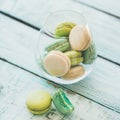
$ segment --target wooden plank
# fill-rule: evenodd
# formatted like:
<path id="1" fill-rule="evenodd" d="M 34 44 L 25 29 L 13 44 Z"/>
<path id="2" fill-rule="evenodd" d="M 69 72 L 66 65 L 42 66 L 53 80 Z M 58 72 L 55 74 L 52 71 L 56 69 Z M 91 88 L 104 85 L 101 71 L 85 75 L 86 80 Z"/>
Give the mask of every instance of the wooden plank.
<path id="1" fill-rule="evenodd" d="M 29 113 L 26 107 L 25 102 L 27 94 L 31 91 L 40 89 L 49 91 L 51 95 L 53 93 L 60 88 L 62 87 L 57 85 L 51 83 L 51 84 L 46 81 L 43 79 L 35 76 L 16 67 L 2 61 L 0 61 L 0 86 L 0 120 L 8 120 L 6 119 L 13 120 L 44 120 L 50 120 L 48 119 L 55 120 L 80 120 L 104 120 L 116 120 L 120 119 L 120 114 L 119 114 L 91 101 L 70 91 L 63 90 L 67 93 L 67 94 L 69 98 L 72 102 L 74 104 L 75 108 L 74 112 L 70 115 L 69 116 L 65 116 L 59 113 L 56 109 L 54 105 L 52 104 L 51 108 L 46 114 L 40 115 L 34 115 Z"/>
<path id="2" fill-rule="evenodd" d="M 107 12 L 109 15 L 109 13 L 114 16 L 114 15 L 120 17 L 120 11 L 119 13 L 120 9 L 120 5 L 119 7 L 120 4 L 120 1 L 118 0 L 113 0 L 115 1 L 111 0 L 104 0 L 106 1 L 102 0 L 98 1 L 90 0 L 86 0 L 82 1 L 80 0 L 76 0 L 74 1 L 79 2 L 85 5 L 90 6 L 94 8 L 99 9 L 101 11 Z"/>
<path id="3" fill-rule="evenodd" d="M 4 0 L 0 6 L 1 10 L 3 10 L 16 16 L 19 18 L 23 18 L 22 19 L 34 24 L 35 24 L 35 25 L 40 27 L 44 22 L 45 19 L 49 13 L 48 14 L 49 9 L 50 11 L 52 6 L 52 1 L 42 0 L 29 0 L 29 5 L 28 5 L 28 1 L 26 1 L 22 0 L 23 1 L 18 0 L 16 3 L 16 0 L 11 1 L 7 0 Z M 26 7 L 27 4 L 28 6 Z M 27 12 L 22 12 L 25 11 Z M 24 15 L 24 19 L 23 17 Z"/>
<path id="4" fill-rule="evenodd" d="M 48 3 L 48 0 L 46 5 L 46 0 L 42 1 L 36 0 L 35 1 L 31 0 L 29 2 L 29 4 L 27 4 L 28 2 L 27 1 L 19 0 L 16 2 L 12 2 L 7 5 L 6 2 L 2 2 L 5 4 L 2 4 L 1 9 L 13 15 L 30 23 L 38 27 L 39 27 L 42 25 L 48 14 L 52 12 L 57 10 L 61 10 L 68 9 L 78 11 L 84 14 L 88 22 L 93 34 L 93 38 L 97 46 L 98 52 L 99 55 L 109 59 L 116 62 L 120 64 L 120 60 L 119 58 L 120 54 L 119 50 L 120 50 L 119 46 L 120 42 L 118 38 L 120 37 L 120 24 L 119 19 L 117 19 L 108 15 L 91 8 L 88 7 L 71 0 L 65 0 L 67 1 L 61 0 L 60 5 L 59 3 L 58 5 L 56 0 L 54 0 L 54 2 L 49 1 Z M 45 6 L 42 5 L 45 4 Z M 10 7 L 7 7 L 8 6 Z"/>
<path id="5" fill-rule="evenodd" d="M 8 10 L 9 12 L 10 8 L 11 10 L 14 4 L 15 6 L 16 0 L 8 1 L 10 0 L 1 0 L 0 3 L 0 10 L 5 9 L 6 9 L 6 12 Z"/>
<path id="6" fill-rule="evenodd" d="M 37 43 L 36 38 L 37 40 L 38 31 L 34 30 L 33 29 L 15 21 L 6 17 L 1 15 L 0 18 L 0 28 L 3 28 L 1 29 L 0 30 L 0 56 L 22 67 L 39 75 L 44 77 L 38 67 L 35 60 L 35 50 Z M 94 71 L 91 74 L 91 75 L 82 81 L 74 85 L 70 85 L 66 86 L 65 87 L 69 88 L 78 93 L 83 95 L 108 107 L 115 110 L 115 111 L 120 112 L 120 93 L 119 95 L 120 87 L 120 70 L 119 66 L 113 64 L 107 61 L 98 58 Z"/>

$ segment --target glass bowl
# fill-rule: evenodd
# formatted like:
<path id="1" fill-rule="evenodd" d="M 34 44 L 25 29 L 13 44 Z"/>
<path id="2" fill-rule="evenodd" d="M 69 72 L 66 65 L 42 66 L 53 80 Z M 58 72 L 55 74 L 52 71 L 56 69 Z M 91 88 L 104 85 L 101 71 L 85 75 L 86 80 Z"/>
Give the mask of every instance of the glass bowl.
<path id="1" fill-rule="evenodd" d="M 36 57 L 36 61 L 39 67 L 40 71 L 42 75 L 42 76 L 51 81 L 61 84 L 72 84 L 84 79 L 92 70 L 95 62 L 96 57 L 91 64 L 84 64 L 82 63 L 78 64 L 83 66 L 85 71 L 83 75 L 74 79 L 66 79 L 68 80 L 61 78 L 63 77 L 57 77 L 50 74 L 45 70 L 43 65 L 44 57 L 49 53 L 46 50 L 47 47 L 57 42 L 62 40 L 63 39 L 69 39 L 69 37 L 55 37 L 55 29 L 58 24 L 66 22 L 73 22 L 73 23 L 86 26 L 88 28 L 89 28 L 85 18 L 81 13 L 73 11 L 56 11 L 58 12 L 51 13 L 46 20 L 42 28 L 41 28 L 39 33 L 40 33 L 38 40 L 37 47 L 35 55 Z M 96 49 L 94 53 L 97 58 Z M 92 38 L 92 43 L 94 43 L 93 40 Z M 95 47 L 95 44 L 94 45 Z"/>

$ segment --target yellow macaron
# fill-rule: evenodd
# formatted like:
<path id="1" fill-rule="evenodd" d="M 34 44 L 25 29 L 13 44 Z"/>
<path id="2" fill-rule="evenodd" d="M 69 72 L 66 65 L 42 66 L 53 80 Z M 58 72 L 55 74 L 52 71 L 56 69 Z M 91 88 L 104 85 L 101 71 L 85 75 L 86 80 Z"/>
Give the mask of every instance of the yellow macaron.
<path id="1" fill-rule="evenodd" d="M 37 91 L 30 92 L 28 96 L 27 95 L 26 105 L 29 111 L 34 114 L 42 114 L 48 111 L 51 105 L 52 101 L 50 94 L 46 91 L 37 90 Z"/>

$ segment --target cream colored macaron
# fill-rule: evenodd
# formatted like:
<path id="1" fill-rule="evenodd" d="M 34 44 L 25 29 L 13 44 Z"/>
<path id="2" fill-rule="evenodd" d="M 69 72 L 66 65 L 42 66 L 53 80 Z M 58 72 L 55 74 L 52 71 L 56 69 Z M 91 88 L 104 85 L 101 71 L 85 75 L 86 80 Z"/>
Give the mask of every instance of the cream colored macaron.
<path id="1" fill-rule="evenodd" d="M 82 51 L 87 49 L 89 46 L 91 42 L 91 37 L 89 29 L 85 26 L 81 25 L 76 25 L 71 31 L 69 36 L 69 40 L 72 48 L 74 50 Z"/>
<path id="2" fill-rule="evenodd" d="M 50 95 L 47 91 L 43 91 L 40 90 L 36 91 L 30 92 L 28 96 L 27 95 L 26 105 L 29 111 L 34 114 L 42 114 L 48 111 L 51 105 L 52 100 Z"/>
<path id="3" fill-rule="evenodd" d="M 70 59 L 63 53 L 59 51 L 52 51 L 48 53 L 45 57 L 43 63 L 44 69 L 50 74 L 54 76 L 55 76 L 59 77 L 64 75 L 69 71 L 71 64 Z"/>

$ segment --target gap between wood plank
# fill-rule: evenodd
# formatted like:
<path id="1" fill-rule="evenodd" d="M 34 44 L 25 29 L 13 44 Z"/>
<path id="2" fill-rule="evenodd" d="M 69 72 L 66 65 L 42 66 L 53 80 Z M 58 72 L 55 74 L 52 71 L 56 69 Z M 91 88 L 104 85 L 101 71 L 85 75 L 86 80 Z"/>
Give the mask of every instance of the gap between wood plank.
<path id="1" fill-rule="evenodd" d="M 1 11 L 0 12 L 1 14 L 13 19 L 19 22 L 32 28 L 38 31 L 40 30 L 40 28 L 27 22 L 20 19 L 5 12 Z"/>
<path id="2" fill-rule="evenodd" d="M 12 62 L 0 57 L 0 60 L 10 64 L 25 71 L 34 75 L 40 78 L 43 78 L 45 80 L 50 81 L 52 83 L 62 87 L 65 89 L 70 91 L 81 96 L 85 97 L 85 98 L 90 100 L 98 104 L 111 110 L 117 113 L 120 113 L 120 111 L 113 109 L 112 108 L 100 103 L 99 102 L 92 99 L 81 94 L 66 87 L 62 85 L 56 83 L 49 79 L 49 80 L 48 79 L 37 74 L 33 72 L 18 65 L 14 63 L 12 63 Z"/>
<path id="3" fill-rule="evenodd" d="M 119 66 L 120 66 L 120 63 L 118 63 L 109 59 L 104 57 L 100 55 L 97 56 L 105 60 L 115 64 Z"/>
<path id="4" fill-rule="evenodd" d="M 0 12 L 1 14 L 13 19 L 19 22 L 32 28 L 38 31 L 40 30 L 40 28 L 34 25 L 20 19 L 5 12 L 1 11 Z M 99 57 L 110 62 L 119 66 L 120 66 L 120 63 L 113 61 L 100 55 L 97 56 Z"/>
<path id="5" fill-rule="evenodd" d="M 106 11 L 100 9 L 96 7 L 83 2 L 79 0 L 73 0 L 73 1 L 81 4 L 94 9 L 101 12 L 109 15 L 118 19 L 120 19 L 120 16 L 115 15 Z"/>

